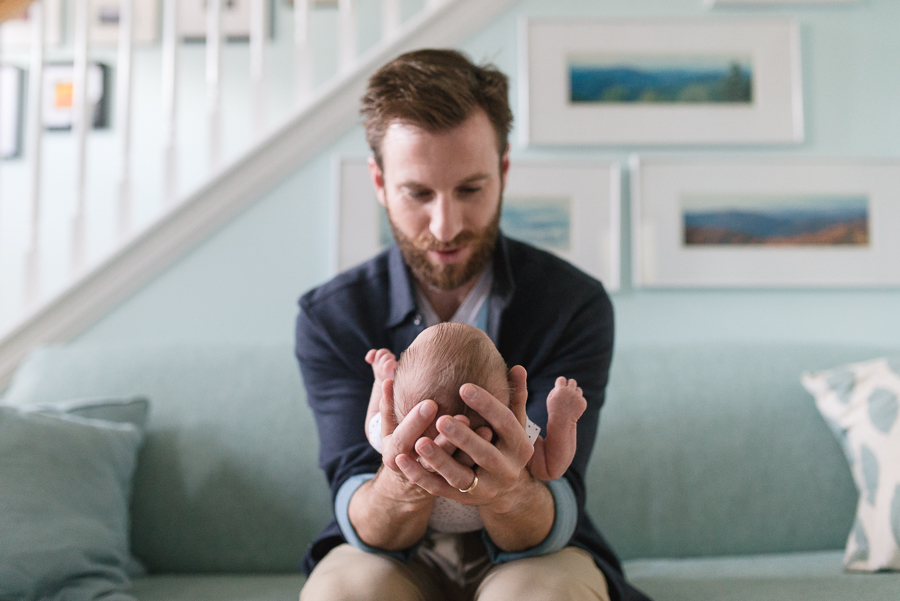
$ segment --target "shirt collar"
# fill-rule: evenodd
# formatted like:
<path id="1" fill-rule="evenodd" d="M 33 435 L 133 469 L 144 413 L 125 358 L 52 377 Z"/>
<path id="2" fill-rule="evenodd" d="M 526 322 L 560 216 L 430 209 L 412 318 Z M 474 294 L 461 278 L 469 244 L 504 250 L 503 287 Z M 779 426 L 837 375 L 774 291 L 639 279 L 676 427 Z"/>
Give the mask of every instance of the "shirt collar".
<path id="1" fill-rule="evenodd" d="M 390 310 L 386 326 L 392 328 L 401 324 L 417 309 L 412 277 L 402 258 L 399 248 L 394 243 L 388 251 L 388 270 L 390 290 Z M 506 238 L 500 233 L 494 250 L 493 261 L 493 284 L 490 295 L 499 302 L 500 307 L 505 307 L 512 297 L 515 287 L 511 271 Z"/>

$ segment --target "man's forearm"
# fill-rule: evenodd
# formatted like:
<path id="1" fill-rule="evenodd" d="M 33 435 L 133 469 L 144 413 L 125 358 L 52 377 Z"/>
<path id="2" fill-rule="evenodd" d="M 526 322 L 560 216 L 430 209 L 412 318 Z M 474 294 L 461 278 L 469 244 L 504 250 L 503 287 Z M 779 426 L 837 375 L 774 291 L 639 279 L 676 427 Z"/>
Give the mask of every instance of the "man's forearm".
<path id="1" fill-rule="evenodd" d="M 507 552 L 517 552 L 537 546 L 545 540 L 553 527 L 555 512 L 554 497 L 545 485 L 531 476 L 527 470 L 523 470 L 520 481 L 515 490 L 495 504 L 478 508 L 488 534 L 496 546 Z"/>
<path id="2" fill-rule="evenodd" d="M 397 551 L 406 549 L 416 544 L 425 534 L 435 499 L 414 486 L 404 481 L 390 470 L 383 467 L 375 477 L 358 488 L 350 500 L 348 516 L 357 535 L 366 545 L 388 551 Z"/>

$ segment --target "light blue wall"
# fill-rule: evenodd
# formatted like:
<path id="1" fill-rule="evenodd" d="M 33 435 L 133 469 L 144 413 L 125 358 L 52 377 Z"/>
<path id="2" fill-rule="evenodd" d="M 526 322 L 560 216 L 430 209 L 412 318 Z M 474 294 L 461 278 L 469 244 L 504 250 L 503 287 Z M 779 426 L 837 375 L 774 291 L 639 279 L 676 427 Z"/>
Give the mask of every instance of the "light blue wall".
<path id="1" fill-rule="evenodd" d="M 290 341 L 298 295 L 328 278 L 329 204 L 333 196 L 331 162 L 334 155 L 361 156 L 367 154 L 361 128 L 357 127 L 270 193 L 79 338 L 89 342 L 223 341 Z M 776 152 L 808 156 L 900 157 L 900 76 L 898 72 L 900 3 L 895 0 L 865 0 L 846 6 L 815 6 L 774 9 L 707 9 L 703 0 L 527 0 L 462 45 L 476 60 L 490 59 L 512 76 L 514 104 L 516 96 L 517 20 L 520 15 L 675 17 L 790 15 L 800 20 L 802 33 L 806 142 Z M 623 289 L 612 297 L 617 311 L 618 344 L 693 341 L 860 343 L 894 345 L 900 344 L 900 291 L 670 290 L 634 290 L 630 286 L 627 202 L 623 227 Z M 654 151 L 650 148 L 533 150 L 514 146 L 514 157 L 583 157 L 624 160 L 630 151 Z M 771 150 L 752 148 L 727 148 L 722 153 L 767 153 Z M 681 154 L 710 151 L 706 149 L 679 149 Z"/>

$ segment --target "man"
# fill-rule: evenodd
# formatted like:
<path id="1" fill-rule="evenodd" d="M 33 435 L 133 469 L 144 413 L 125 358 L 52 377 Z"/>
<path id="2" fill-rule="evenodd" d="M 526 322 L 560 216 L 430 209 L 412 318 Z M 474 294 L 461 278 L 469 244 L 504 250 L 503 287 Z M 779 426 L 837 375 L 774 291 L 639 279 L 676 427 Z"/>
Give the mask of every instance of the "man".
<path id="1" fill-rule="evenodd" d="M 507 139 L 512 123 L 506 76 L 491 67 L 477 67 L 454 51 L 422 50 L 396 58 L 372 77 L 361 107 L 373 156 L 368 164 L 379 202 L 386 208 L 397 245 L 307 294 L 300 301 L 296 352 L 320 436 L 320 462 L 331 486 L 336 519 L 311 546 L 305 565 L 311 573 L 300 599 L 480 599 L 646 599 L 624 581 L 617 558 L 584 514 L 584 476 L 597 428 L 612 351 L 613 329 L 611 304 L 601 284 L 560 259 L 499 234 L 501 199 L 509 164 Z M 480 387 L 468 384 L 461 391 L 464 401 L 490 424 L 490 431 L 472 432 L 465 420 L 443 415 L 436 423 L 439 435 L 433 440 L 422 435 L 435 420 L 436 404 L 426 398 L 397 425 L 391 416 L 392 383 L 385 381 L 382 405 L 382 455 L 368 444 L 363 425 L 374 376 L 364 357 L 370 349 L 388 348 L 398 356 L 426 326 L 448 320 L 472 324 L 489 334 L 509 366 L 513 393 L 509 409 Z M 532 451 L 525 430 L 525 414 L 544 429 L 547 421 L 546 397 L 558 376 L 577 379 L 589 404 L 577 427 L 578 450 L 564 477 L 547 483 L 534 479 L 526 467 Z M 437 496 L 477 507 L 484 529 L 473 534 L 441 534 L 429 530 L 428 523 Z"/>

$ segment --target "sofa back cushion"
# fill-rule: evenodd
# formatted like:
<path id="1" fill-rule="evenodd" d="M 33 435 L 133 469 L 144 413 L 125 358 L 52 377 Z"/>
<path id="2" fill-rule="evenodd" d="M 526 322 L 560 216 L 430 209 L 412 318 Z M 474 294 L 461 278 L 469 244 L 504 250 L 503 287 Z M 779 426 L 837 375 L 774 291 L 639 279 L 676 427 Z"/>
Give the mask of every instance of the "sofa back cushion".
<path id="1" fill-rule="evenodd" d="M 78 344 L 37 350 L 23 363 L 5 397 L 7 403 L 18 405 L 52 402 L 81 397 L 142 395 L 152 401 L 146 441 L 139 457 L 132 503 L 132 550 L 151 572 L 272 572 L 297 570 L 307 545 L 332 515 L 327 488 L 321 471 L 316 466 L 318 441 L 311 413 L 307 407 L 296 362 L 289 345 L 101 347 Z"/>
<path id="2" fill-rule="evenodd" d="M 882 355 L 898 355 L 898 349 L 759 345 L 698 345 L 617 347 L 600 429 L 588 475 L 588 512 L 622 558 L 707 556 L 842 548 L 853 520 L 857 496 L 843 453 L 800 383 L 800 373 Z M 98 346 L 74 344 L 37 350 L 22 364 L 4 400 L 17 406 L 83 397 L 142 395 L 151 400 L 151 414 L 135 477 L 132 517 L 132 550 L 151 572 L 267 572 L 296 570 L 308 544 L 332 515 L 326 482 L 317 465 L 317 435 L 290 345 L 150 346 Z"/>
<path id="3" fill-rule="evenodd" d="M 588 512 L 622 557 L 680 557 L 842 549 L 853 521 L 857 494 L 840 447 L 800 383 L 801 372 L 896 353 L 897 349 L 801 345 L 682 345 L 667 347 L 617 347 L 600 428 L 588 478 Z"/>

